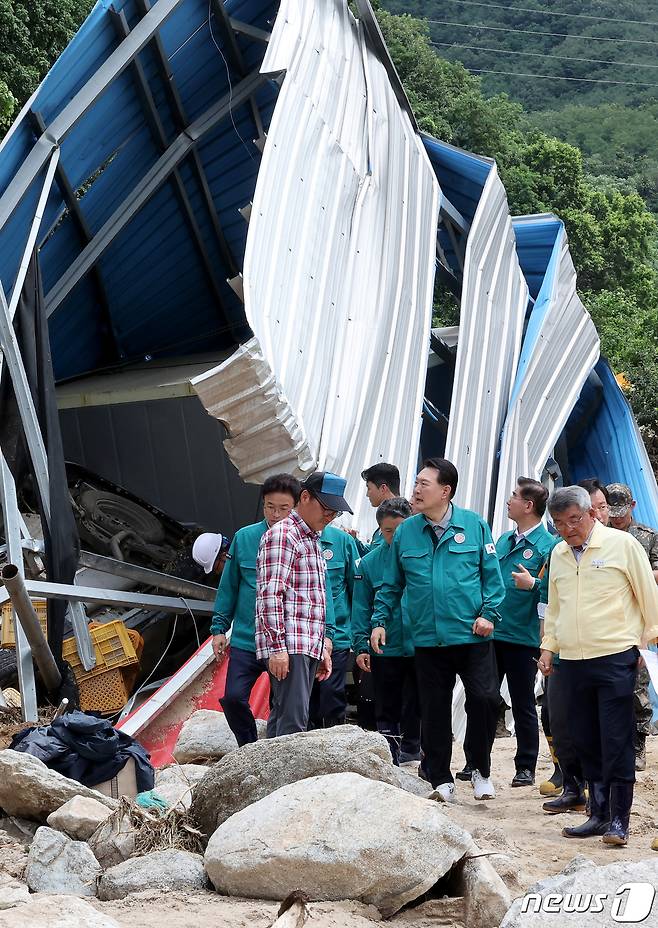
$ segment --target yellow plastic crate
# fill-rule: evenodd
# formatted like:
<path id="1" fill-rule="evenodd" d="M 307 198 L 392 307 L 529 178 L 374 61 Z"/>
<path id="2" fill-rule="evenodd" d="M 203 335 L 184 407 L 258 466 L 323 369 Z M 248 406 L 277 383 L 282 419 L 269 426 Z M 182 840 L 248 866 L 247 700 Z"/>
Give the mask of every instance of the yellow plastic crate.
<path id="1" fill-rule="evenodd" d="M 80 708 L 84 711 L 92 711 L 104 714 L 113 714 L 121 710 L 128 700 L 130 695 L 126 677 L 128 672 L 120 668 L 95 673 L 91 672 L 78 679 L 78 685 L 80 697 Z"/>
<path id="2" fill-rule="evenodd" d="M 120 619 L 103 624 L 90 625 L 90 632 L 96 655 L 96 665 L 91 671 L 85 671 L 77 650 L 75 639 L 71 638 L 64 641 L 62 651 L 63 658 L 69 663 L 78 682 L 99 675 L 116 668 L 138 664 L 139 660 L 134 644 L 129 631 Z"/>
<path id="3" fill-rule="evenodd" d="M 10 601 L 2 605 L 2 617 L 0 637 L 0 647 L 5 648 L 15 648 L 16 641 L 12 606 Z M 38 617 L 43 633 L 47 638 L 47 600 L 39 598 L 31 600 Z"/>

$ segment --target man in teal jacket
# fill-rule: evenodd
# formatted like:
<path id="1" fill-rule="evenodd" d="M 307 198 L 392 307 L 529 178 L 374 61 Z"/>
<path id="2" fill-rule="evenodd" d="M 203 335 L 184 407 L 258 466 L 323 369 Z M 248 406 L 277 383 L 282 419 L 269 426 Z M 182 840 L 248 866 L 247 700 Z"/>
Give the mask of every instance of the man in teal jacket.
<path id="1" fill-rule="evenodd" d="M 326 680 L 315 680 L 311 695 L 309 717 L 309 728 L 329 727 L 345 722 L 347 701 L 346 694 L 346 681 L 351 645 L 351 610 L 355 565 L 359 557 L 359 551 L 354 538 L 346 532 L 329 525 L 322 531 L 321 544 L 326 564 L 332 599 L 335 622 L 332 656 L 332 673 Z"/>
<path id="2" fill-rule="evenodd" d="M 539 602 L 547 600 L 547 584 L 543 582 L 552 549 L 559 539 L 549 533 L 542 522 L 549 491 L 540 482 L 530 478 L 520 477 L 507 503 L 508 517 L 516 524 L 516 528 L 503 534 L 496 544 L 505 590 L 505 598 L 501 608 L 502 622 L 496 629 L 494 642 L 499 684 L 507 677 L 516 734 L 515 774 L 511 785 L 517 787 L 533 785 L 539 746 L 539 730 L 534 693 L 540 638 Z M 467 731 L 464 747 L 468 770 L 472 743 L 471 732 Z"/>
<path id="3" fill-rule="evenodd" d="M 390 559 L 393 536 L 398 526 L 412 514 L 409 504 L 404 498 L 394 497 L 383 501 L 377 509 L 377 519 L 383 541 L 361 560 L 355 573 L 352 606 L 352 641 L 358 667 L 366 673 L 373 672 L 376 723 L 378 731 L 387 738 L 395 765 L 399 764 L 404 726 L 410 713 L 404 714 L 406 687 L 415 695 L 415 737 L 419 739 L 420 724 L 414 656 L 414 645 L 405 597 L 395 609 L 387 631 L 384 655 L 371 655 L 370 640 L 376 594 L 382 585 L 386 568 Z"/>
<path id="4" fill-rule="evenodd" d="M 301 490 L 300 481 L 288 474 L 279 474 L 266 479 L 263 485 L 263 521 L 241 528 L 235 535 L 229 551 L 217 594 L 211 628 L 215 658 L 219 660 L 227 648 L 227 632 L 232 627 L 230 655 L 224 695 L 220 700 L 226 719 L 240 746 L 257 740 L 256 723 L 249 704 L 251 690 L 260 676 L 268 668 L 256 656 L 255 634 L 256 560 L 261 537 L 270 527 L 288 516 L 299 500 Z"/>
<path id="5" fill-rule="evenodd" d="M 506 594 L 489 526 L 477 513 L 454 506 L 452 502 L 459 476 L 453 464 L 442 457 L 426 460 L 414 486 L 414 504 L 418 514 L 400 524 L 393 538 L 390 562 L 376 600 L 371 641 L 376 654 L 386 642 L 386 635 L 405 590 L 414 641 L 422 720 L 425 763 L 434 791 L 433 797 L 441 801 L 455 801 L 455 786 L 450 768 L 452 749 L 452 696 L 457 674 L 462 680 L 466 694 L 466 711 L 473 735 L 473 760 L 477 766 L 472 775 L 475 799 L 495 798 L 495 791 L 490 776 L 490 753 L 495 730 L 498 695 L 497 675 L 492 637 L 494 625 L 501 620 L 500 606 Z"/>

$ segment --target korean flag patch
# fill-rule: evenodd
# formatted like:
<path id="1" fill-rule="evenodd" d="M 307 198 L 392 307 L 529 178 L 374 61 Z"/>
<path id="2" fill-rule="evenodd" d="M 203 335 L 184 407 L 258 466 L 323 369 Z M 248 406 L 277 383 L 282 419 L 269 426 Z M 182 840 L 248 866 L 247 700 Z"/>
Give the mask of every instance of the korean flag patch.
<path id="1" fill-rule="evenodd" d="M 492 543 L 487 543 L 485 546 L 486 553 L 491 555 L 496 553 L 495 545 Z"/>

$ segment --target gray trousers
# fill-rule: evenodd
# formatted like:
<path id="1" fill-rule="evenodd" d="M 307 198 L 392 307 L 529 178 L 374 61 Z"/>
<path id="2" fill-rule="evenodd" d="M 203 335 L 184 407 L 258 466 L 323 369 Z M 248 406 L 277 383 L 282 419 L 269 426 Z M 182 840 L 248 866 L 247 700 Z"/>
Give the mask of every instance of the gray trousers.
<path id="1" fill-rule="evenodd" d="M 269 674 L 272 697 L 272 704 L 267 729 L 267 737 L 272 737 L 306 731 L 308 726 L 310 697 L 319 661 L 304 654 L 289 654 L 289 672 L 285 679 L 280 681 Z"/>

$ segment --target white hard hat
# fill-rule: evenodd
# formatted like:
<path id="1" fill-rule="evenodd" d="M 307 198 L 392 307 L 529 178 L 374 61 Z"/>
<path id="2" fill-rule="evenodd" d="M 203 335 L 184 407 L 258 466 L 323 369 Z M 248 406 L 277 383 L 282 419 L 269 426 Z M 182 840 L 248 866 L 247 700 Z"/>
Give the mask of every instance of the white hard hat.
<path id="1" fill-rule="evenodd" d="M 196 538 L 192 548 L 192 556 L 194 560 L 199 566 L 203 567 L 205 573 L 210 574 L 213 570 L 218 555 L 228 539 L 220 533 L 203 533 Z"/>

